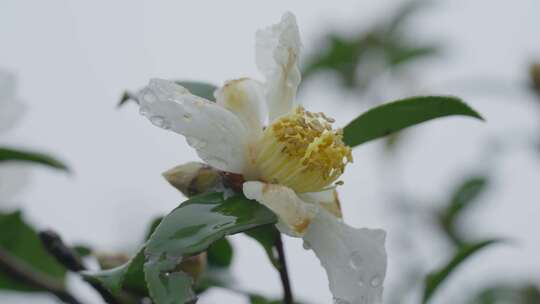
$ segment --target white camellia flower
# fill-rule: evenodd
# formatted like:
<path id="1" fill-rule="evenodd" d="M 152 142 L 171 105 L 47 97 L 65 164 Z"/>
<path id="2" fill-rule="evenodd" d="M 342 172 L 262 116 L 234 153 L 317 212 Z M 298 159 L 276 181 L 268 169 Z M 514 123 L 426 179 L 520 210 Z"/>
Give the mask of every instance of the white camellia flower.
<path id="1" fill-rule="evenodd" d="M 16 95 L 16 79 L 15 75 L 7 71 L 0 69 L 0 135 L 15 126 L 17 122 L 21 119 L 25 111 L 25 106 Z M 5 164 L 0 164 L 0 208 L 6 206 L 8 200 L 14 195 L 27 183 L 28 175 L 28 170 L 18 164 L 7 163 Z"/>
<path id="2" fill-rule="evenodd" d="M 189 145 L 194 148 L 203 160 L 217 169 L 242 175 L 246 181 L 242 184 L 245 197 L 256 200 L 274 212 L 279 218 L 278 229 L 291 236 L 304 238 L 305 247 L 313 250 L 327 272 L 330 287 L 335 303 L 346 304 L 381 303 L 386 268 L 385 235 L 384 230 L 357 229 L 349 226 L 343 222 L 334 183 L 343 172 L 346 164 L 352 162 L 351 149 L 342 142 L 342 130 L 331 127 L 334 120 L 321 113 L 314 113 L 294 104 L 296 93 L 301 78 L 298 61 L 301 45 L 299 31 L 293 14 L 287 12 L 278 24 L 256 32 L 256 56 L 257 66 L 265 77 L 265 83 L 246 78 L 229 81 L 215 93 L 216 103 L 191 94 L 187 89 L 170 81 L 154 78 L 139 94 L 140 112 L 156 126 L 184 135 Z"/>

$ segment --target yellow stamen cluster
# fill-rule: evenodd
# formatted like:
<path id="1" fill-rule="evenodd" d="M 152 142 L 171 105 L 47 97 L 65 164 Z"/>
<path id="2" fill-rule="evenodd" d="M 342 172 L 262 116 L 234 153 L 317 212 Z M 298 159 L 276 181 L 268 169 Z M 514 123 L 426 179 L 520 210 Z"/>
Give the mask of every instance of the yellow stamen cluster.
<path id="1" fill-rule="evenodd" d="M 309 192 L 318 191 L 335 181 L 344 171 L 346 164 L 352 161 L 351 148 L 345 145 L 342 140 L 343 134 L 341 129 L 332 130 L 333 119 L 326 116 L 322 113 L 313 113 L 305 110 L 301 107 L 297 107 L 289 114 L 280 118 L 266 129 L 260 144 L 257 159 L 257 168 L 262 179 L 268 182 L 283 184 L 292 188 L 297 192 Z"/>

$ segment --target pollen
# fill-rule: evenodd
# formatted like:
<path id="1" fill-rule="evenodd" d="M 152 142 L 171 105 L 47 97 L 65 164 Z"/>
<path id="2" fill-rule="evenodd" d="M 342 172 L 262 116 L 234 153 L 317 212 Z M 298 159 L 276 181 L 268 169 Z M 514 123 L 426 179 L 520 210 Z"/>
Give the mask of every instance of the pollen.
<path id="1" fill-rule="evenodd" d="M 265 129 L 259 148 L 256 163 L 261 179 L 267 182 L 285 185 L 300 193 L 319 191 L 338 179 L 343 173 L 347 164 L 352 162 L 351 148 L 345 145 L 343 141 L 343 131 L 339 129 L 333 129 L 332 125 L 335 121 L 321 112 L 315 113 L 307 111 L 302 107 L 297 107 L 290 113 L 278 119 Z"/>

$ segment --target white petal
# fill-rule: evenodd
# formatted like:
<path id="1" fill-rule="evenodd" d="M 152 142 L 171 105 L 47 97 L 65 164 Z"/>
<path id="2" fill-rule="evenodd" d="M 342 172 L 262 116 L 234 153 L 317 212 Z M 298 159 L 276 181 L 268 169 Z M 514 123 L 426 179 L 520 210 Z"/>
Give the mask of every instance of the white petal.
<path id="1" fill-rule="evenodd" d="M 22 102 L 15 96 L 16 90 L 16 79 L 15 75 L 6 71 L 0 70 L 0 132 L 4 132 L 12 127 L 20 120 L 24 113 L 26 108 Z"/>
<path id="2" fill-rule="evenodd" d="M 261 30 L 257 31 L 256 36 L 256 59 L 258 68 L 266 76 L 266 94 L 269 112 L 270 121 L 286 113 L 291 109 L 296 96 L 297 88 L 301 80 L 301 75 L 298 66 L 298 61 L 301 45 L 300 36 L 295 17 L 292 13 L 288 12 L 282 16 L 280 23 Z"/>
<path id="3" fill-rule="evenodd" d="M 306 247 L 313 250 L 321 262 L 327 273 L 330 289 L 334 297 L 335 303 L 344 304 L 369 304 L 382 303 L 383 282 L 385 277 L 387 262 L 387 258 L 384 245 L 386 233 L 382 230 L 360 229 L 352 228 L 339 219 L 322 209 L 313 220 L 304 237 Z"/>
<path id="4" fill-rule="evenodd" d="M 264 112 L 265 108 L 264 101 L 264 94 L 262 85 L 257 81 L 247 78 L 243 78 L 241 79 L 233 80 L 226 82 L 226 84 L 215 93 L 216 97 L 217 103 L 235 114 L 242 122 L 246 128 L 255 138 L 259 138 L 263 129 L 265 116 Z"/>
<path id="5" fill-rule="evenodd" d="M 199 156 L 210 165 L 221 170 L 237 173 L 241 173 L 246 165 L 246 150 L 247 132 L 241 121 L 231 112 L 217 104 L 191 94 L 183 87 L 167 80 L 152 79 L 149 85 L 139 92 L 140 113 L 146 117 L 156 126 L 176 132 L 185 136 L 189 145 L 196 149 Z"/>
<path id="6" fill-rule="evenodd" d="M 13 199 L 29 182 L 30 178 L 30 170 L 28 166 L 25 166 L 18 163 L 5 163 L 0 166 L 0 211 L 4 210 L 10 207 L 16 207 L 15 202 Z"/>
<path id="7" fill-rule="evenodd" d="M 304 193 L 298 194 L 299 198 L 306 202 L 317 204 L 321 206 L 329 212 L 338 218 L 342 218 L 342 213 L 338 195 L 336 189 L 330 189 L 325 191 Z"/>
<path id="8" fill-rule="evenodd" d="M 304 234 L 318 210 L 316 205 L 306 203 L 299 199 L 293 190 L 284 186 L 273 184 L 269 184 L 256 181 L 243 183 L 243 192 L 247 198 L 256 200 L 267 207 L 275 213 L 279 219 L 278 228 L 282 232 L 292 236 L 300 236 Z"/>

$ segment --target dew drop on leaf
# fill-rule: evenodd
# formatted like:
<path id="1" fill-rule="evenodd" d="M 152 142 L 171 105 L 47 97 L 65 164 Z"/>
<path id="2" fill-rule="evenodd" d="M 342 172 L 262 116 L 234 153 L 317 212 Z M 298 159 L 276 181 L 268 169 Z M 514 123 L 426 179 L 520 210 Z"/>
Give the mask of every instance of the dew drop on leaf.
<path id="1" fill-rule="evenodd" d="M 379 276 L 375 276 L 371 279 L 370 283 L 372 287 L 376 287 L 380 286 L 380 285 L 382 282 L 380 277 Z"/>

